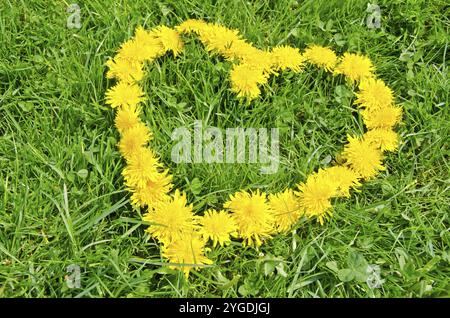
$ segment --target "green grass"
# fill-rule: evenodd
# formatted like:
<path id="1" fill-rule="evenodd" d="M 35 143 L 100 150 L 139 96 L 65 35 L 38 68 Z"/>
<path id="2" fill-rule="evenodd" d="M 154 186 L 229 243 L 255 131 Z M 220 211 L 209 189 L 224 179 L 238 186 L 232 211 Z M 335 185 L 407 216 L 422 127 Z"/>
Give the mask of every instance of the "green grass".
<path id="1" fill-rule="evenodd" d="M 66 28 L 68 1 L 0 1 L 0 297 L 238 297 L 449 297 L 449 122 L 448 41 L 450 8 L 445 0 L 423 1 L 377 1 L 382 10 L 381 29 L 368 29 L 365 24 L 367 1 L 240 1 L 236 0 L 102 1 L 77 1 L 82 11 L 80 30 Z M 388 155 L 386 160 L 387 170 L 352 194 L 351 199 L 337 200 L 334 205 L 334 217 L 322 227 L 314 222 L 301 222 L 293 233 L 277 236 L 258 250 L 240 247 L 239 241 L 209 253 L 216 265 L 192 274 L 189 280 L 163 265 L 157 244 L 145 234 L 140 219 L 142 212 L 131 208 L 121 175 L 124 164 L 115 146 L 119 135 L 113 126 L 114 112 L 104 104 L 104 91 L 113 84 L 105 78 L 105 61 L 130 36 L 137 24 L 150 28 L 160 24 L 173 26 L 188 18 L 201 18 L 239 29 L 244 36 L 261 48 L 284 44 L 302 48 L 311 43 L 329 45 L 340 53 L 361 51 L 374 61 L 378 75 L 392 87 L 405 112 L 399 131 L 403 139 L 399 151 Z M 195 38 L 186 38 L 186 53 L 177 59 L 167 55 L 149 67 L 145 87 L 149 97 L 145 110 L 145 120 L 155 133 L 154 146 L 175 176 L 175 185 L 186 190 L 190 201 L 201 211 L 209 207 L 218 207 L 229 194 L 239 189 L 258 188 L 268 191 L 277 191 L 303 180 L 309 173 L 328 164 L 342 148 L 347 133 L 363 132 L 360 118 L 351 109 L 353 98 L 343 79 L 309 68 L 297 75 L 286 73 L 271 79 L 261 98 L 248 106 L 239 102 L 229 90 L 228 63 L 216 57 L 208 57 Z M 261 176 L 256 165 L 176 165 L 170 161 L 171 133 L 175 127 L 192 125 L 197 118 L 217 127 L 279 127 L 281 132 L 281 166 L 277 174 Z M 368 264 L 379 265 L 384 282 L 381 288 L 371 289 L 358 275 Z M 65 281 L 69 264 L 79 264 L 82 288 L 69 289 Z"/>

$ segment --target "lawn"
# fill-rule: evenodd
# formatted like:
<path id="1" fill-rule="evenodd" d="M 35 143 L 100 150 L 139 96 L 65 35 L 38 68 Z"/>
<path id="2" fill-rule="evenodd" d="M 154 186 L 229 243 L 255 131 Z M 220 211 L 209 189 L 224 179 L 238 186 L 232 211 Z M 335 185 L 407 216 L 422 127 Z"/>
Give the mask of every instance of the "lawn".
<path id="1" fill-rule="evenodd" d="M 67 27 L 69 1 L 0 0 L 0 297 L 450 297 L 449 204 L 449 138 L 450 134 L 448 56 L 450 6 L 445 0 L 378 1 L 381 11 L 380 28 L 369 28 L 366 23 L 368 1 L 299 1 L 179 0 L 77 1 L 81 11 L 80 29 Z M 337 52 L 360 52 L 371 58 L 379 76 L 394 90 L 397 104 L 404 108 L 402 123 L 396 128 L 402 138 L 397 152 L 389 153 L 384 161 L 388 169 L 366 183 L 348 199 L 333 201 L 333 216 L 322 225 L 302 219 L 291 232 L 274 237 L 259 248 L 243 247 L 239 240 L 212 250 L 208 255 L 215 265 L 191 273 L 188 279 L 179 271 L 170 268 L 161 256 L 158 243 L 149 237 L 141 220 L 144 209 L 133 209 L 121 172 L 125 164 L 117 148 L 119 135 L 114 126 L 114 112 L 105 102 L 105 92 L 114 82 L 106 78 L 106 62 L 140 25 L 149 29 L 159 25 L 175 26 L 190 18 L 201 19 L 239 30 L 244 37 L 260 49 L 285 44 L 304 49 L 309 43 L 329 46 Z M 153 147 L 174 176 L 175 186 L 186 191 L 188 199 L 198 211 L 218 207 L 233 193 L 241 189 L 257 189 L 273 192 L 294 186 L 320 167 L 327 167 L 342 150 L 347 134 L 360 134 L 365 130 L 353 106 L 353 87 L 342 79 L 310 67 L 298 74 L 286 72 L 269 80 L 260 98 L 249 103 L 240 100 L 230 90 L 229 73 L 231 64 L 217 56 L 210 56 L 195 37 L 185 37 L 185 52 L 176 58 L 168 54 L 150 65 L 143 85 L 147 94 L 143 119 L 154 133 Z M 261 174 L 256 164 L 177 164 L 171 161 L 172 131 L 181 126 L 191 127 L 197 119 L 223 129 L 231 127 L 280 128 L 280 167 L 275 174 Z M 380 282 L 374 287 L 367 283 L 367 268 L 379 268 Z M 79 287 L 70 280 L 79 268 Z"/>

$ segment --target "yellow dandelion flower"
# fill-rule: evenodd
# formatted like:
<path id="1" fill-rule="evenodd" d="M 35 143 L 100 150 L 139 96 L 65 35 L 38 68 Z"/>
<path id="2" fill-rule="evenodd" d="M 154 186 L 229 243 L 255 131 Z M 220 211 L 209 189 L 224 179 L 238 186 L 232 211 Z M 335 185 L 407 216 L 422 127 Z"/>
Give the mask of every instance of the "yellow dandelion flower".
<path id="1" fill-rule="evenodd" d="M 215 25 L 211 27 L 202 31 L 200 37 L 201 41 L 205 44 L 207 51 L 215 51 L 221 54 L 230 53 L 229 48 L 236 42 L 240 40 L 239 32 L 235 30 L 229 29 L 219 25 Z"/>
<path id="2" fill-rule="evenodd" d="M 172 51 L 175 57 L 176 56 L 177 56 L 182 52 L 184 45 L 180 37 L 179 33 L 175 30 L 165 26 L 159 26 L 154 32 L 157 38 L 159 39 L 163 46 L 165 51 Z"/>
<path id="3" fill-rule="evenodd" d="M 297 48 L 286 46 L 278 46 L 273 48 L 271 52 L 273 59 L 273 61 L 276 66 L 276 68 L 282 70 L 289 69 L 295 72 L 299 72 L 302 69 L 305 59 Z"/>
<path id="4" fill-rule="evenodd" d="M 192 204 L 188 205 L 185 194 L 181 192 L 177 189 L 171 199 L 155 202 L 149 210 L 143 217 L 143 220 L 150 223 L 150 225 L 146 230 L 152 237 L 157 239 L 161 242 L 166 245 L 179 240 L 185 235 L 198 228 L 198 224 L 197 221 L 198 217 L 194 216 Z"/>
<path id="5" fill-rule="evenodd" d="M 212 41 L 215 41 L 216 38 L 220 36 L 220 31 L 221 31 L 223 27 L 217 24 L 209 23 L 204 27 L 202 28 L 200 27 L 197 32 L 199 40 L 206 46 Z"/>
<path id="6" fill-rule="evenodd" d="M 241 191 L 231 195 L 229 200 L 224 204 L 224 208 L 229 209 L 238 227 L 238 234 L 244 241 L 244 245 L 256 246 L 257 247 L 261 245 L 263 239 L 269 238 L 272 233 L 274 233 L 274 217 L 269 205 L 266 202 L 266 195 L 258 190 L 255 192 L 251 192 Z"/>
<path id="7" fill-rule="evenodd" d="M 338 59 L 334 51 L 329 48 L 316 45 L 312 45 L 307 48 L 303 54 L 304 58 L 309 62 L 319 67 L 321 67 L 328 71 L 332 71 L 335 67 Z"/>
<path id="8" fill-rule="evenodd" d="M 130 159 L 132 155 L 140 150 L 140 148 L 144 146 L 151 140 L 152 136 L 147 126 L 143 123 L 139 122 L 131 128 L 124 132 L 122 135 L 118 145 L 119 146 L 119 150 L 125 159 Z"/>
<path id="9" fill-rule="evenodd" d="M 128 163 L 122 171 L 122 175 L 124 176 L 126 186 L 130 188 L 142 188 L 146 186 L 149 181 L 158 179 L 160 164 L 158 159 L 150 149 L 143 147 L 138 150 L 128 159 Z"/>
<path id="10" fill-rule="evenodd" d="M 146 47 L 139 42 L 135 40 L 131 39 L 126 42 L 123 43 L 120 48 L 117 54 L 117 58 L 124 60 L 128 60 L 134 62 L 140 63 L 144 62 L 147 58 L 148 53 L 147 52 Z"/>
<path id="11" fill-rule="evenodd" d="M 347 167 L 343 166 L 334 166 L 323 169 L 319 170 L 318 174 L 323 174 L 323 178 L 327 179 L 328 178 L 331 182 L 337 186 L 336 193 L 336 197 L 350 197 L 350 189 L 359 187 L 361 184 L 359 181 L 360 176 L 353 170 Z"/>
<path id="12" fill-rule="evenodd" d="M 121 106 L 135 106 L 144 100 L 144 93 L 139 86 L 135 84 L 131 84 L 123 82 L 120 82 L 115 86 L 109 89 L 106 93 L 106 102 L 111 105 L 112 109 Z"/>
<path id="13" fill-rule="evenodd" d="M 366 140 L 355 137 L 348 136 L 349 143 L 345 146 L 342 156 L 347 160 L 346 164 L 363 178 L 367 179 L 373 177 L 380 171 L 385 169 L 382 165 L 383 156 L 381 151 L 371 143 Z"/>
<path id="14" fill-rule="evenodd" d="M 141 123 L 139 118 L 140 114 L 140 109 L 136 106 L 132 105 L 134 106 L 128 106 L 120 107 L 117 112 L 115 119 L 115 125 L 120 134 L 122 134 L 126 131 L 133 127 L 137 126 Z"/>
<path id="15" fill-rule="evenodd" d="M 164 47 L 157 35 L 154 31 L 148 31 L 140 26 L 136 28 L 135 33 L 134 40 L 137 45 L 141 46 L 141 56 L 143 60 L 147 61 L 151 61 L 158 57 L 163 55 L 165 51 Z"/>
<path id="16" fill-rule="evenodd" d="M 183 33 L 194 33 L 198 34 L 209 27 L 209 24 L 203 21 L 194 19 L 188 19 L 183 22 L 175 28 L 178 32 Z"/>
<path id="17" fill-rule="evenodd" d="M 291 228 L 299 219 L 303 214 L 303 209 L 301 209 L 299 204 L 299 200 L 291 189 L 288 189 L 283 192 L 278 193 L 274 194 L 270 194 L 268 198 L 270 206 L 273 212 L 275 219 L 275 226 L 278 232 L 280 233 L 289 231 Z"/>
<path id="18" fill-rule="evenodd" d="M 374 67 L 371 61 L 368 57 L 358 54 L 350 53 L 346 52 L 340 60 L 340 63 L 336 66 L 335 71 L 336 74 L 342 74 L 346 76 L 349 80 L 354 81 L 358 81 L 367 78 L 373 77 Z"/>
<path id="19" fill-rule="evenodd" d="M 394 131 L 390 129 L 377 128 L 370 130 L 364 134 L 364 139 L 370 143 L 375 145 L 375 146 L 383 151 L 394 151 L 397 149 L 399 141 L 398 134 Z"/>
<path id="20" fill-rule="evenodd" d="M 205 253 L 209 251 L 209 249 L 205 247 L 205 241 L 199 237 L 198 233 L 191 233 L 179 238 L 164 246 L 163 245 L 162 256 L 164 257 L 171 263 L 168 267 L 183 271 L 186 278 L 188 278 L 190 271 L 194 269 L 198 269 L 207 265 L 213 264 L 213 262 L 205 256 Z"/>
<path id="21" fill-rule="evenodd" d="M 260 50 L 254 47 L 250 46 L 247 52 L 243 52 L 240 58 L 242 60 L 241 65 L 246 65 L 246 67 L 255 71 L 262 72 L 264 78 L 258 84 L 263 84 L 267 83 L 269 75 L 278 75 L 276 71 L 277 66 L 275 61 L 274 56 L 271 52 L 264 50 Z"/>
<path id="22" fill-rule="evenodd" d="M 251 44 L 246 41 L 246 40 L 238 38 L 233 39 L 234 35 L 230 35 L 232 38 L 227 40 L 228 44 L 221 49 L 220 54 L 222 55 L 227 59 L 231 61 L 235 61 L 235 60 L 250 64 L 257 64 L 258 56 L 260 56 L 264 51 L 260 50 L 256 48 Z M 207 35 L 204 36 L 207 37 Z"/>
<path id="23" fill-rule="evenodd" d="M 249 52 L 256 50 L 253 46 L 242 39 L 238 39 L 231 42 L 229 42 L 229 46 L 225 47 L 223 51 L 221 53 L 227 60 L 232 61 L 238 60 L 242 61 L 246 59 L 244 58 L 249 55 Z"/>
<path id="24" fill-rule="evenodd" d="M 372 78 L 368 78 L 366 79 L 362 79 L 359 85 L 359 92 L 355 94 L 357 98 L 355 103 L 371 111 L 379 109 L 385 108 L 392 105 L 394 101 L 393 91 L 381 80 Z"/>
<path id="25" fill-rule="evenodd" d="M 117 58 L 113 59 L 109 59 L 106 63 L 106 67 L 107 65 L 109 69 L 107 72 L 106 77 L 111 79 L 113 78 L 117 79 L 122 82 L 127 83 L 133 83 L 139 81 L 143 78 L 144 74 L 143 67 L 142 63 L 122 58 Z"/>
<path id="26" fill-rule="evenodd" d="M 237 226 L 234 220 L 231 215 L 224 211 L 220 211 L 208 210 L 204 214 L 199 221 L 200 227 L 199 232 L 205 240 L 212 240 L 214 248 L 218 244 L 222 246 L 229 243 L 231 241 L 230 236 L 237 236 Z"/>
<path id="27" fill-rule="evenodd" d="M 238 94 L 238 97 L 246 97 L 250 99 L 254 99 L 260 95 L 260 90 L 257 84 L 263 84 L 267 82 L 267 76 L 263 74 L 262 70 L 254 68 L 246 64 L 238 64 L 240 65 L 235 65 L 231 71 L 230 76 L 232 84 L 232 91 Z"/>
<path id="28" fill-rule="evenodd" d="M 162 172 L 158 172 L 153 175 L 151 180 L 148 180 L 144 187 L 139 187 L 132 189 L 131 204 L 136 207 L 141 205 L 141 207 L 148 206 L 153 206 L 156 202 L 163 201 L 169 199 L 168 193 L 172 190 L 173 186 L 172 181 L 172 175 L 168 174 L 168 169 Z"/>
<path id="29" fill-rule="evenodd" d="M 331 206 L 331 198 L 336 196 L 338 186 L 333 182 L 322 174 L 314 173 L 308 177 L 306 182 L 298 185 L 299 191 L 296 193 L 299 198 L 300 207 L 304 210 L 305 215 L 310 218 L 315 217 L 321 225 L 323 225 L 324 219 L 329 216 L 332 216 Z"/>
<path id="30" fill-rule="evenodd" d="M 379 128 L 389 129 L 396 125 L 396 124 L 400 122 L 402 115 L 402 108 L 395 106 L 389 106 L 383 108 L 374 110 L 364 109 L 361 113 L 364 123 L 368 129 L 372 129 Z"/>

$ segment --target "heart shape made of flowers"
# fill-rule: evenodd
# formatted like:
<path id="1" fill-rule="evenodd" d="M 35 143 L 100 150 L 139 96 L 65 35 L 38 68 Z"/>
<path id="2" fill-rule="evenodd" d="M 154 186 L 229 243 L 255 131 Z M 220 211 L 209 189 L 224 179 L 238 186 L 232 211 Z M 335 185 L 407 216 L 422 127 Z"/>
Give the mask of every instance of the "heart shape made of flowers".
<path id="1" fill-rule="evenodd" d="M 275 234 L 289 231 L 301 217 L 315 218 L 322 224 L 326 218 L 332 215 L 332 199 L 338 197 L 349 197 L 351 189 L 359 187 L 362 181 L 375 177 L 383 169 L 383 152 L 396 150 L 400 139 L 393 127 L 401 121 L 402 108 L 395 105 L 393 92 L 383 81 L 375 76 L 373 64 L 369 58 L 355 53 L 345 53 L 339 57 L 329 48 L 311 44 L 302 52 L 296 48 L 288 46 L 278 46 L 268 50 L 258 49 L 240 36 L 238 31 L 229 29 L 223 26 L 198 20 L 188 20 L 173 28 L 162 26 L 149 30 L 138 27 L 133 38 L 123 44 L 115 57 L 107 62 L 108 70 L 107 77 L 117 79 L 117 84 L 106 92 L 106 102 L 116 110 L 115 125 L 120 134 L 119 149 L 127 164 L 122 172 L 127 189 L 131 192 L 132 205 L 149 209 L 142 219 L 149 224 L 147 232 L 162 244 L 162 256 L 168 260 L 170 267 L 181 269 L 187 277 L 190 271 L 212 263 L 206 255 L 211 246 L 228 244 L 232 237 L 243 240 L 243 244 L 257 247 Z M 140 83 L 144 76 L 144 65 L 170 52 L 176 57 L 183 51 L 184 45 L 181 34 L 196 34 L 207 51 L 218 54 L 233 64 L 230 75 L 231 89 L 240 98 L 251 100 L 258 98 L 269 77 L 283 71 L 301 72 L 306 62 L 323 69 L 335 76 L 342 75 L 350 82 L 359 85 L 355 101 L 367 131 L 361 136 L 348 136 L 348 141 L 341 154 L 344 163 L 321 169 L 310 175 L 294 189 L 287 189 L 279 193 L 267 194 L 260 191 L 240 191 L 230 196 L 220 210 L 207 210 L 201 215 L 195 213 L 184 192 L 174 188 L 171 175 L 148 144 L 152 137 L 151 131 L 141 120 L 142 108 L 140 104 L 146 99 Z"/>

